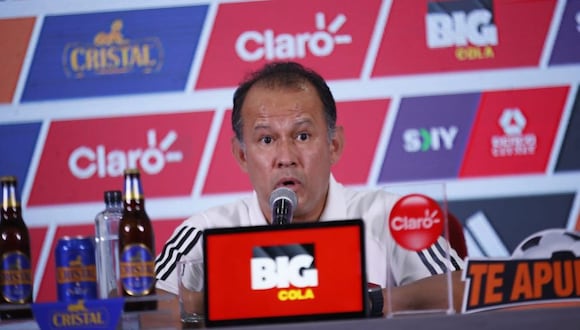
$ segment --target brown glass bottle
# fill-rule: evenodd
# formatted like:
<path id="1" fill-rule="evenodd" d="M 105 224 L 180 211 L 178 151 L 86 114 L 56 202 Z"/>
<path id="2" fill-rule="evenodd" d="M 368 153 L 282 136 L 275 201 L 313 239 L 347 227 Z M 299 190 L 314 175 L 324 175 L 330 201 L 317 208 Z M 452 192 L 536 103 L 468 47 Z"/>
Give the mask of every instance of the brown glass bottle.
<path id="1" fill-rule="evenodd" d="M 15 319 L 25 319 L 33 317 L 31 307 L 33 291 L 33 284 L 30 248 L 30 239 L 28 229 L 23 219 L 19 197 L 17 193 L 17 179 L 13 176 L 2 176 L 0 180 L 0 186 L 2 198 L 2 204 L 0 210 L 0 306 L 0 319 L 6 320 Z M 17 307 L 22 304 L 22 308 Z"/>
<path id="2" fill-rule="evenodd" d="M 140 173 L 137 169 L 126 169 L 124 175 L 123 212 L 119 224 L 119 260 L 122 295 L 128 298 L 125 303 L 125 311 L 135 311 L 152 310 L 157 308 L 157 301 L 151 296 L 155 295 L 155 281 L 154 260 L 155 256 L 154 235 L 151 222 L 145 210 L 145 203 Z"/>

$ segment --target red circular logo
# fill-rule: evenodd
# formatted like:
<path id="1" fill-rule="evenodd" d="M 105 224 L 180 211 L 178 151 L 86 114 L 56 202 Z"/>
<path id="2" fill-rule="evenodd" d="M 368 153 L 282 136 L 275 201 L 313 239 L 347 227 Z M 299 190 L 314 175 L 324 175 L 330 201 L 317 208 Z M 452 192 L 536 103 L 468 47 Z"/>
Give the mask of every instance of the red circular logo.
<path id="1" fill-rule="evenodd" d="M 436 241 L 443 231 L 444 219 L 444 214 L 436 201 L 426 196 L 419 194 L 412 194 L 401 197 L 395 204 L 390 214 L 389 223 L 391 234 L 397 244 L 409 250 L 418 251 L 429 247 Z"/>

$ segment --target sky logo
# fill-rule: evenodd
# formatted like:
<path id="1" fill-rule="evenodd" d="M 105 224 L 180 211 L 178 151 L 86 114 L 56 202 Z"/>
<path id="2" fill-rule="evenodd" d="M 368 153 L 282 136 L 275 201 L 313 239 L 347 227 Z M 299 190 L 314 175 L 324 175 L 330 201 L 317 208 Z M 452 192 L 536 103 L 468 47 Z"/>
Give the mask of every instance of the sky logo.
<path id="1" fill-rule="evenodd" d="M 432 127 L 429 129 L 424 128 L 416 129 L 407 129 L 403 134 L 404 150 L 408 152 L 414 152 L 437 151 L 442 149 L 447 150 L 451 150 L 453 147 L 453 143 L 458 133 L 458 126 L 452 126 L 450 127 Z"/>
<path id="2" fill-rule="evenodd" d="M 460 167 L 480 98 L 479 94 L 469 94 L 447 95 L 406 98 L 402 99 L 379 176 L 379 183 L 387 182 L 424 180 L 456 177 Z"/>

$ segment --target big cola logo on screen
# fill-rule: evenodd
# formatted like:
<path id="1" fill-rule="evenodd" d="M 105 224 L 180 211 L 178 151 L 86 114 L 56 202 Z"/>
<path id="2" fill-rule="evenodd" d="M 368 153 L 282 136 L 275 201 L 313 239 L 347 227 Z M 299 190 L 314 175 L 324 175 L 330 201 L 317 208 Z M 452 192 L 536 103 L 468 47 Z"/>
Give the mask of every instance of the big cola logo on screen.
<path id="1" fill-rule="evenodd" d="M 347 21 L 347 17 L 343 14 L 339 14 L 327 23 L 328 19 L 324 13 L 319 12 L 315 14 L 315 32 L 303 32 L 294 34 L 286 33 L 278 33 L 277 35 L 273 29 L 268 29 L 261 31 L 244 31 L 237 39 L 235 45 L 236 54 L 243 60 L 248 62 L 262 60 L 275 60 L 303 58 L 309 53 L 318 57 L 330 56 L 337 45 L 346 44 L 350 44 L 352 40 L 351 34 L 340 34 L 340 30 Z"/>
<path id="2" fill-rule="evenodd" d="M 141 168 L 146 174 L 157 174 L 161 172 L 167 163 L 176 162 L 181 162 L 183 158 L 183 153 L 179 150 L 171 150 L 172 146 L 177 139 L 179 134 L 172 130 L 158 140 L 156 129 L 148 129 L 146 136 L 146 146 L 133 148 L 125 150 L 115 149 L 108 149 L 105 145 L 101 144 L 90 146 L 83 145 L 78 147 L 72 151 L 68 158 L 68 167 L 73 176 L 80 179 L 87 179 L 96 176 L 100 178 L 121 176 L 126 168 Z"/>
<path id="3" fill-rule="evenodd" d="M 314 288 L 318 287 L 318 271 L 315 266 L 314 249 L 314 244 L 290 244 L 290 245 L 263 247 L 254 247 L 253 256 L 251 260 L 251 290 L 277 290 L 277 300 L 282 301 L 308 300 L 315 299 Z"/>

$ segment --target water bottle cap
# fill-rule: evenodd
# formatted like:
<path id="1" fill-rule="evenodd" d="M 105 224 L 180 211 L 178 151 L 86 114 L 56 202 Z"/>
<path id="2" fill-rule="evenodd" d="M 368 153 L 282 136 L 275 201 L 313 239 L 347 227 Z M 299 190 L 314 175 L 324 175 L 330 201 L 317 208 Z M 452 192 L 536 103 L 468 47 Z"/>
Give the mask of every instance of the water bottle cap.
<path id="1" fill-rule="evenodd" d="M 112 190 L 110 191 L 105 191 L 104 194 L 104 199 L 105 203 L 109 204 L 114 203 L 120 203 L 122 200 L 122 192 L 119 190 Z"/>

